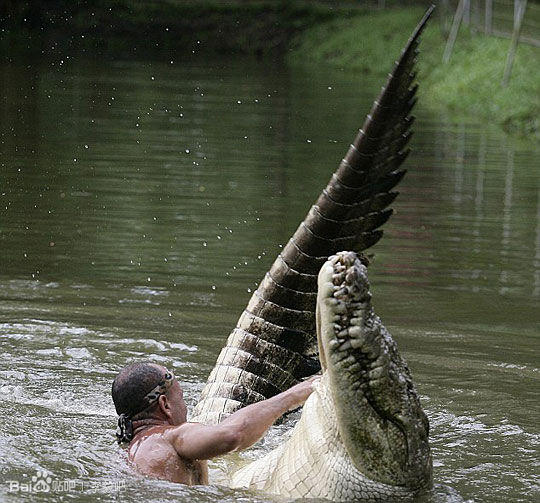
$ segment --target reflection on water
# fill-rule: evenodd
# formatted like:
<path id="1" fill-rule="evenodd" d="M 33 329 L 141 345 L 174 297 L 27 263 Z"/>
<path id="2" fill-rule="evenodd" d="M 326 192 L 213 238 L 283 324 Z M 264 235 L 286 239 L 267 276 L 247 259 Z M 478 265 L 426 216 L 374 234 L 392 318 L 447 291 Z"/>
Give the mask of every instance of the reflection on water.
<path id="1" fill-rule="evenodd" d="M 10 502 L 24 500 L 23 492 L 8 492 L 8 480 L 28 483 L 38 470 L 48 470 L 53 481 L 76 481 L 82 485 L 64 492 L 80 499 L 115 499 L 119 488 L 123 500 L 237 501 L 240 494 L 221 487 L 187 488 L 145 479 L 130 472 L 114 442 L 115 413 L 108 394 L 114 374 L 131 359 L 148 358 L 173 367 L 193 406 L 221 346 L 257 283 L 329 177 L 380 84 L 329 69 L 289 68 L 280 63 L 245 61 L 199 61 L 181 64 L 138 62 L 101 64 L 85 61 L 61 66 L 23 61 L 2 67 L 0 142 L 0 337 L 0 389 L 4 397 L 0 409 L 4 430 L 0 440 L 2 491 Z M 533 471 L 538 441 L 536 382 L 540 284 L 540 149 L 508 138 L 484 123 L 456 124 L 420 108 L 409 169 L 383 240 L 376 246 L 371 274 L 377 310 L 405 352 L 431 421 L 436 487 L 423 501 L 532 501 L 535 489 Z M 273 430 L 264 442 L 240 457 L 253 458 L 272 448 L 291 421 Z M 215 480 L 222 481 L 229 461 L 223 459 L 212 466 Z M 265 496 L 242 493 L 248 502 L 273 501 Z M 33 494 L 35 501 L 52 499 L 53 494 Z"/>

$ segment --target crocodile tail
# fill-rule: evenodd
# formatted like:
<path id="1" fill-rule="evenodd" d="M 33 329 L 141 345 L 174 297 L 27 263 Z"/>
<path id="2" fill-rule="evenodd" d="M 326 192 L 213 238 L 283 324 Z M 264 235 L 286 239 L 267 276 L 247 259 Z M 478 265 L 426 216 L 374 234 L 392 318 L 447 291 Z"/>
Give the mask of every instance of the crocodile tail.
<path id="1" fill-rule="evenodd" d="M 419 38 L 434 7 L 428 10 L 408 41 L 364 123 L 330 181 L 273 264 L 254 293 L 222 350 L 195 409 L 195 420 L 215 424 L 242 406 L 277 394 L 318 369 L 315 321 L 317 274 L 328 256 L 345 249 L 360 252 L 374 245 L 383 236 L 380 228 L 393 213 L 388 207 L 398 194 L 393 190 L 406 173 L 400 166 L 407 156 L 413 118 L 410 113 L 416 101 L 415 66 Z"/>

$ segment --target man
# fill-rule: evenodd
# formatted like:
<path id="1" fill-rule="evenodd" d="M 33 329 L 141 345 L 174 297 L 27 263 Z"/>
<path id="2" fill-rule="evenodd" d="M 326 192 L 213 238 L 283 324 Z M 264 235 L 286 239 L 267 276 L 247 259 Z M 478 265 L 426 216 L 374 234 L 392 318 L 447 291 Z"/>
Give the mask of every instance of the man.
<path id="1" fill-rule="evenodd" d="M 190 485 L 208 483 L 208 472 L 206 460 L 237 450 L 245 449 L 255 443 L 281 415 L 302 405 L 311 393 L 315 377 L 294 386 L 282 393 L 271 398 L 240 409 L 218 425 L 212 426 L 187 422 L 187 409 L 181 388 L 173 374 L 164 367 L 150 362 L 139 362 L 125 367 L 116 377 L 112 386 L 112 397 L 119 417 L 117 435 L 118 443 L 129 443 L 128 457 L 138 471 L 146 475 Z"/>

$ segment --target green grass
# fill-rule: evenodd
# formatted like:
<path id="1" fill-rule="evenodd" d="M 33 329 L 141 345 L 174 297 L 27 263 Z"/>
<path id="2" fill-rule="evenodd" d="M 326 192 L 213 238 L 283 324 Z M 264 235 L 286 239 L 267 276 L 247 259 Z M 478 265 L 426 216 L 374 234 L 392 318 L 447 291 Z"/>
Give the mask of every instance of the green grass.
<path id="1" fill-rule="evenodd" d="M 461 30 L 449 64 L 442 64 L 445 41 L 441 33 L 437 19 L 433 19 L 422 37 L 419 66 L 422 100 L 432 108 L 442 108 L 456 115 L 474 115 L 499 124 L 507 130 L 540 141 L 540 49 L 522 44 L 518 48 L 509 85 L 505 88 L 500 87 L 510 41 L 478 34 L 473 36 L 466 28 Z M 306 30 L 294 40 L 292 50 L 288 56 L 291 62 L 313 63 L 318 64 L 322 62 L 350 71 L 384 76 L 390 69 L 409 35 L 422 14 L 422 10 L 421 9 L 390 10 L 347 19 L 338 19 Z"/>

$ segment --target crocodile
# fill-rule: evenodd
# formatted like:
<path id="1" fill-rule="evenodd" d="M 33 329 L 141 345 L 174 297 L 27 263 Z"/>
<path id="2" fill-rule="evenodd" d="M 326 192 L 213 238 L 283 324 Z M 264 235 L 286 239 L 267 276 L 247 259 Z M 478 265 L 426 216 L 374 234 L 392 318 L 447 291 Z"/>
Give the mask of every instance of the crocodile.
<path id="1" fill-rule="evenodd" d="M 374 345 L 366 358 L 358 359 L 357 337 L 349 337 L 341 351 L 349 350 L 348 361 L 359 374 L 338 376 L 341 365 L 331 363 L 334 354 L 331 341 L 325 342 L 327 326 L 322 320 L 332 316 L 328 304 L 328 291 L 321 292 L 321 276 L 325 285 L 330 276 L 328 257 L 336 255 L 342 267 L 360 269 L 349 255 L 337 254 L 342 250 L 353 250 L 360 253 L 377 243 L 382 236 L 381 226 L 390 218 L 393 210 L 389 207 L 399 193 L 394 189 L 406 173 L 401 164 L 407 157 L 417 89 L 415 67 L 420 36 L 432 12 L 433 6 L 427 11 L 409 39 L 365 121 L 331 179 L 260 283 L 222 349 L 195 408 L 193 421 L 216 424 L 240 408 L 275 395 L 321 369 L 325 370 L 317 390 L 306 404 L 295 432 L 313 430 L 329 436 L 327 446 L 342 462 L 336 462 L 336 484 L 326 483 L 326 469 L 299 454 L 296 461 L 305 462 L 302 494 L 336 500 L 355 498 L 364 501 L 379 501 L 383 498 L 405 497 L 430 484 L 431 474 L 427 420 L 421 408 L 406 366 L 398 354 L 392 339 L 371 310 L 368 293 L 361 302 L 366 304 L 365 330 Z M 233 486 L 255 487 L 285 495 L 295 495 L 290 476 L 296 452 L 283 446 L 277 448 L 289 453 L 289 462 L 272 465 L 280 456 L 272 453 L 264 462 L 256 462 L 261 476 L 248 467 L 233 477 Z M 367 277 L 363 271 L 345 280 L 344 287 L 367 291 Z M 358 318 L 357 314 L 343 321 L 342 330 L 354 333 L 352 322 Z M 343 300 L 347 309 L 360 301 L 355 296 Z M 350 470 L 350 478 L 340 484 L 344 470 Z M 329 261 L 337 268 L 335 256 Z M 341 398 L 339 404 L 335 402 L 337 393 Z M 317 324 L 322 335 L 317 338 Z"/>
<path id="2" fill-rule="evenodd" d="M 316 310 L 317 336 L 323 375 L 315 390 L 305 403 L 302 414 L 289 439 L 265 456 L 236 472 L 232 479 L 232 488 L 248 488 L 291 497 L 324 498 L 336 501 L 352 501 L 373 502 L 403 500 L 431 485 L 432 464 L 428 440 L 429 423 L 422 409 L 407 366 L 399 353 L 395 342 L 373 311 L 366 266 L 354 252 L 341 252 L 329 258 L 318 275 L 318 292 Z"/>

